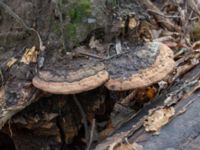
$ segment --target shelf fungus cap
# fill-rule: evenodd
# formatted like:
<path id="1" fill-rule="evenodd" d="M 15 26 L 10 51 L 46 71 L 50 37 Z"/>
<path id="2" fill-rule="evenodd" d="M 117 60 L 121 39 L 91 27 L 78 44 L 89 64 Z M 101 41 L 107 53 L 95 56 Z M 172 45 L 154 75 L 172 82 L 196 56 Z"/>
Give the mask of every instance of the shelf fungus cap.
<path id="1" fill-rule="evenodd" d="M 163 79 L 171 72 L 172 72 L 175 66 L 175 62 L 173 59 L 173 52 L 169 47 L 164 44 L 157 42 L 152 42 L 146 44 L 140 48 L 141 49 L 137 51 L 132 53 L 132 58 L 130 53 L 127 54 L 127 58 L 121 62 L 127 63 L 126 68 L 126 70 L 123 70 L 119 71 L 121 66 L 118 65 L 119 69 L 118 71 L 120 74 L 121 72 L 120 76 L 115 77 L 117 76 L 112 75 L 113 71 L 109 71 L 109 68 L 108 71 L 109 73 L 112 72 L 110 75 L 110 79 L 105 83 L 105 85 L 109 90 L 118 91 L 128 90 L 133 89 L 146 87 L 159 81 Z M 145 62 L 147 65 L 147 59 L 149 65 L 144 66 Z M 131 71 L 134 67 L 136 71 Z M 136 64 L 136 67 L 132 66 Z M 119 62 L 120 58 L 118 58 Z"/>
<path id="2" fill-rule="evenodd" d="M 77 70 L 69 71 L 65 70 L 58 70 L 57 69 L 57 73 L 45 70 L 39 72 L 38 75 L 33 78 L 32 82 L 34 86 L 44 91 L 55 94 L 75 94 L 91 90 L 96 88 L 100 86 L 106 82 L 109 78 L 109 74 L 108 73 L 104 68 L 104 64 L 97 64 L 99 65 L 89 66 L 84 66 Z M 61 72 L 61 74 L 56 74 L 59 72 Z"/>

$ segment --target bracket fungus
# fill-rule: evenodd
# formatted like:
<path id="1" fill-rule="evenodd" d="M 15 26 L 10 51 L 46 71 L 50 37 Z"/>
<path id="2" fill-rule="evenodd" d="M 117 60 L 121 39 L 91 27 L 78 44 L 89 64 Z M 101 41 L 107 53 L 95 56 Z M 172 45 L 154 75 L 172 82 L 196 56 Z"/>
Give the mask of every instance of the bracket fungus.
<path id="1" fill-rule="evenodd" d="M 157 42 L 150 42 L 152 43 L 147 43 L 141 46 L 135 46 L 131 47 L 127 51 L 120 54 L 115 57 L 105 60 L 101 62 L 94 59 L 88 59 L 84 58 L 79 60 L 79 58 L 70 60 L 68 65 L 64 68 L 60 68 L 58 67 L 53 71 L 49 69 L 41 71 L 39 71 L 38 75 L 34 77 L 32 81 L 34 86 L 44 91 L 55 94 L 75 94 L 91 90 L 96 88 L 104 84 L 109 90 L 120 91 L 146 87 L 163 79 L 172 71 L 175 66 L 175 63 L 173 59 L 173 53 L 171 49 L 164 44 Z"/>
<path id="2" fill-rule="evenodd" d="M 151 42 L 139 47 L 132 49 L 131 47 L 129 52 L 121 55 L 117 58 L 112 59 L 107 62 L 107 71 L 109 72 L 110 78 L 105 84 L 105 85 L 109 90 L 120 91 L 146 87 L 163 79 L 173 70 L 175 66 L 175 62 L 173 59 L 173 53 L 171 49 L 167 46 L 164 44 L 157 42 Z"/>
<path id="3" fill-rule="evenodd" d="M 34 86 L 44 91 L 55 94 L 75 94 L 91 90 L 96 88 L 100 86 L 106 82 L 109 78 L 108 72 L 104 70 L 104 64 L 100 63 L 95 64 L 97 65 L 86 65 L 79 67 L 79 69 L 76 68 L 72 69 L 74 65 L 72 65 L 71 69 L 68 68 L 59 70 L 57 67 L 56 71 L 51 71 L 47 70 L 39 71 L 38 75 L 33 78 L 32 82 Z"/>

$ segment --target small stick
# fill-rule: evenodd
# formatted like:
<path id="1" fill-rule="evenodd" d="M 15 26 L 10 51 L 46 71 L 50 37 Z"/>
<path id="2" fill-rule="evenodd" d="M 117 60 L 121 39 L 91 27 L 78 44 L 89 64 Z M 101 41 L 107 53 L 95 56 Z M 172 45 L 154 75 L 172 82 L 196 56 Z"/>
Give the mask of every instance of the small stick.
<path id="1" fill-rule="evenodd" d="M 4 78 L 2 70 L 0 68 L 0 76 L 2 83 L 4 82 Z"/>
<path id="2" fill-rule="evenodd" d="M 124 54 L 128 53 L 130 51 L 126 51 L 124 52 L 110 56 L 107 57 L 102 60 L 105 60 L 103 61 L 108 60 L 121 55 Z"/>
<path id="3" fill-rule="evenodd" d="M 11 126 L 11 120 L 9 118 L 8 125 L 11 138 L 12 136 L 13 138 L 13 132 Z"/>
<path id="4" fill-rule="evenodd" d="M 78 51 L 80 52 L 76 52 L 79 54 L 91 57 L 98 59 L 105 59 L 103 57 L 90 53 L 84 52 Z"/>
<path id="5" fill-rule="evenodd" d="M 177 15 L 173 16 L 165 15 L 161 13 L 154 10 L 148 9 L 148 11 L 149 11 L 156 14 L 166 18 L 179 18 L 182 17 Z"/>
<path id="6" fill-rule="evenodd" d="M 85 136 L 87 142 L 89 139 L 89 133 L 87 121 L 87 117 L 78 99 L 75 94 L 74 96 L 73 94 L 73 98 L 75 102 L 78 107 L 80 112 L 83 119 L 83 122 L 85 130 Z"/>
<path id="7" fill-rule="evenodd" d="M 66 50 L 67 49 L 65 36 L 64 33 L 63 17 L 62 14 L 62 7 L 63 3 L 62 0 L 58 0 L 58 2 L 56 2 L 56 6 L 58 10 L 59 16 L 60 25 L 60 29 L 62 37 L 62 42 L 64 50 Z M 68 50 L 69 52 L 69 47 Z"/>
<path id="8" fill-rule="evenodd" d="M 105 61 L 113 58 L 121 55 L 124 54 L 128 53 L 128 51 L 127 51 L 117 54 L 111 56 L 103 57 L 99 56 L 95 54 L 90 53 L 82 51 L 78 51 L 74 53 L 77 54 L 78 54 L 87 56 L 102 60 L 103 61 Z"/>
<path id="9" fill-rule="evenodd" d="M 150 13 L 153 13 L 154 17 L 157 21 L 159 23 L 166 28 L 171 31 L 175 31 L 174 30 L 178 32 L 182 31 L 180 30 L 182 29 L 178 26 L 173 24 L 173 22 L 167 18 L 162 17 L 164 16 L 164 15 L 157 6 L 153 4 L 150 0 L 141 0 L 140 2 L 143 4 Z"/>
<path id="10" fill-rule="evenodd" d="M 200 12 L 198 7 L 197 2 L 196 2 L 193 0 L 187 0 L 187 3 L 192 10 L 199 16 L 200 16 Z"/>
<path id="11" fill-rule="evenodd" d="M 90 150 L 91 145 L 93 141 L 94 132 L 96 124 L 95 123 L 95 119 L 93 119 L 92 124 L 92 128 L 91 129 L 89 142 L 87 147 L 86 150 Z"/>

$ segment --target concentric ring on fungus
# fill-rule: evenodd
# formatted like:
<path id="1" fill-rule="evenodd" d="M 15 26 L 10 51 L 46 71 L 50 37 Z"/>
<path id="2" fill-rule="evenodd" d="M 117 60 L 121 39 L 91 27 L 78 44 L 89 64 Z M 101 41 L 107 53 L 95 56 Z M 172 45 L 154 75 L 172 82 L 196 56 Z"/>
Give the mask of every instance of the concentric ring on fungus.
<path id="1" fill-rule="evenodd" d="M 105 84 L 105 85 L 109 90 L 120 91 L 128 90 L 137 88 L 141 88 L 146 87 L 163 79 L 173 70 L 175 66 L 175 62 L 173 59 L 173 52 L 169 47 L 164 44 L 156 42 L 152 42 L 154 43 L 149 43 L 146 45 L 148 49 L 149 48 L 153 45 L 156 44 L 158 45 L 158 49 L 159 51 L 155 59 L 154 63 L 150 66 L 144 69 L 138 70 L 137 73 L 134 73 L 128 77 L 124 77 L 112 78 L 112 76 L 110 76 L 110 78 Z"/>
<path id="2" fill-rule="evenodd" d="M 61 76 L 56 77 L 49 72 L 41 71 L 38 75 L 33 78 L 32 82 L 34 86 L 44 91 L 55 94 L 75 94 L 94 89 L 100 86 L 106 82 L 109 78 L 108 72 L 104 70 L 104 65 L 101 64 L 94 67 L 88 67 L 88 66 L 80 68 L 81 69 L 71 72 L 70 73 L 66 78 L 68 79 L 64 80 L 60 80 Z M 52 78 L 54 80 L 48 80 Z M 58 79 L 57 81 L 55 80 Z"/>

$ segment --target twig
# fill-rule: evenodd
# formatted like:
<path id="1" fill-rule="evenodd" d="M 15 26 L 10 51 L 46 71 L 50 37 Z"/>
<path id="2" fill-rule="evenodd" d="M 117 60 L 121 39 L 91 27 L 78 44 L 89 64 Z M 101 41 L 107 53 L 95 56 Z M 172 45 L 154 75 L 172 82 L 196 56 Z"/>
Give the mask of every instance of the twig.
<path id="1" fill-rule="evenodd" d="M 190 20 L 188 21 L 194 21 L 199 19 L 199 17 L 193 17 L 188 19 Z"/>
<path id="2" fill-rule="evenodd" d="M 5 9 L 6 12 L 11 16 L 17 20 L 15 21 L 18 21 L 25 29 L 33 32 L 37 35 L 39 42 L 39 48 L 42 52 L 43 51 L 45 50 L 45 46 L 44 46 L 40 36 L 38 32 L 33 28 L 27 26 L 24 22 L 16 13 L 12 11 L 10 7 L 1 1 L 0 2 L 0 8 L 1 6 L 4 10 Z"/>
<path id="3" fill-rule="evenodd" d="M 128 53 L 128 51 L 117 54 L 111 56 L 105 57 L 105 58 L 94 54 L 85 52 L 79 52 L 81 51 L 77 52 L 79 54 L 91 57 L 102 60 L 103 61 L 105 61 L 113 58 L 116 57 L 120 56 L 120 55 Z"/>
<path id="4" fill-rule="evenodd" d="M 196 2 L 193 0 L 187 0 L 187 2 L 190 8 L 199 16 L 200 16 L 200 12 L 198 6 L 197 7 L 197 2 Z"/>
<path id="5" fill-rule="evenodd" d="M 157 21 L 159 23 L 164 27 L 171 31 L 175 31 L 174 30 L 178 32 L 182 31 L 181 30 L 181 28 L 179 26 L 175 25 L 167 18 L 163 17 L 164 15 L 157 6 L 156 6 L 149 0 L 141 0 L 140 2 L 143 4 L 150 13 L 153 13 L 154 17 Z"/>
<path id="6" fill-rule="evenodd" d="M 11 126 L 11 120 L 9 118 L 8 125 L 11 138 L 12 136 L 13 138 L 13 132 Z"/>
<path id="7" fill-rule="evenodd" d="M 83 55 L 91 57 L 98 59 L 105 59 L 102 57 L 91 53 L 80 51 L 79 51 L 76 53 Z"/>
<path id="8" fill-rule="evenodd" d="M 2 83 L 4 82 L 4 78 L 1 68 L 0 70 L 0 76 Z"/>
<path id="9" fill-rule="evenodd" d="M 178 15 L 174 16 L 164 15 L 164 14 L 154 10 L 148 9 L 148 11 L 149 11 L 156 14 L 166 18 L 180 18 L 182 16 L 176 16 Z"/>
<path id="10" fill-rule="evenodd" d="M 104 60 L 109 60 L 113 58 L 117 57 L 124 54 L 128 53 L 130 51 L 126 51 L 124 52 L 110 56 L 107 57 L 102 60 L 106 61 Z"/>
<path id="11" fill-rule="evenodd" d="M 62 9 L 63 1 L 62 0 L 58 0 L 58 2 L 56 2 L 56 6 L 59 14 L 60 28 L 61 33 L 62 37 L 62 42 L 64 50 L 66 50 L 67 49 L 65 37 L 64 31 L 63 18 L 62 13 Z"/>
<path id="12" fill-rule="evenodd" d="M 89 139 L 89 133 L 87 121 L 87 117 L 79 101 L 78 100 L 78 99 L 75 94 L 74 96 L 73 94 L 73 98 L 75 102 L 78 107 L 80 112 L 83 119 L 83 122 L 85 130 L 85 136 L 87 142 Z"/>
<path id="13" fill-rule="evenodd" d="M 91 145 L 93 141 L 94 132 L 96 124 L 95 121 L 95 119 L 93 119 L 92 124 L 92 128 L 91 129 L 89 142 L 87 147 L 86 150 L 90 150 Z"/>
<path id="14" fill-rule="evenodd" d="M 184 56 L 178 60 L 176 62 L 176 66 L 177 66 L 176 70 L 176 74 L 174 75 L 173 76 L 171 80 L 172 80 L 171 82 L 175 81 L 176 79 L 184 74 L 199 64 L 200 62 L 198 61 L 200 57 L 200 53 L 194 54 L 193 52 L 190 56 L 189 54 L 187 55 L 188 54 L 184 54 L 188 56 L 186 57 L 184 57 Z M 194 60 L 198 60 L 194 62 L 191 61 Z M 180 65 L 183 63 L 184 63 L 186 64 Z M 185 63 L 186 61 L 187 63 Z"/>

